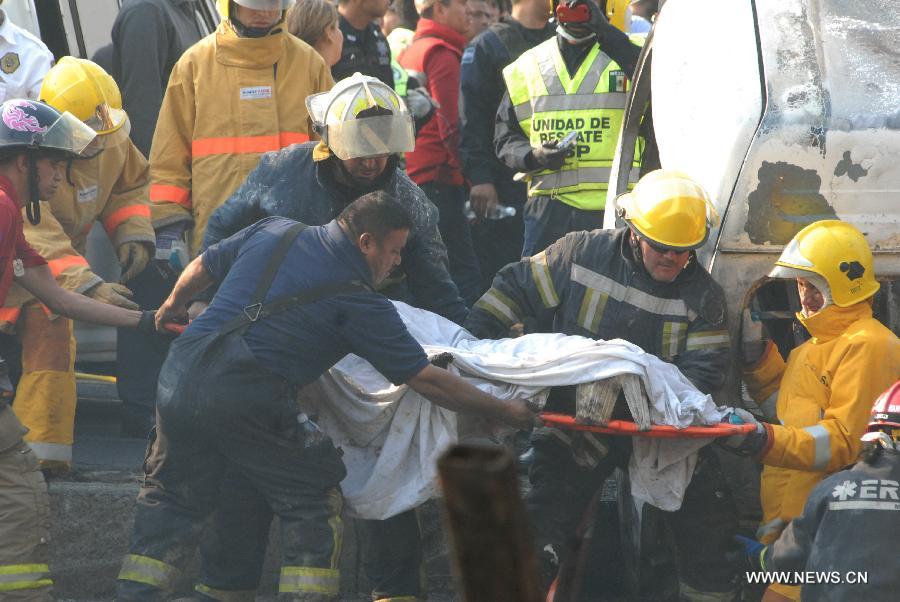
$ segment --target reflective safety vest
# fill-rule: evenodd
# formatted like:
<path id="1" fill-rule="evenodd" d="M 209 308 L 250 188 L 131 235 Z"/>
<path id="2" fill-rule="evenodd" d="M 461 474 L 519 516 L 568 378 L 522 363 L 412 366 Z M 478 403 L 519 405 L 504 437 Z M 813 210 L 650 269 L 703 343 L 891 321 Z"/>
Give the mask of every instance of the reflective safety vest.
<path id="1" fill-rule="evenodd" d="M 397 94 L 402 97 L 405 98 L 407 94 L 409 74 L 400 66 L 395 57 L 391 61 L 391 68 L 393 73 L 394 85 L 394 89 Z"/>
<path id="2" fill-rule="evenodd" d="M 394 78 L 394 89 L 397 94 L 405 98 L 407 93 L 409 75 L 397 60 L 401 52 L 407 48 L 412 43 L 414 36 L 414 31 L 405 28 L 397 27 L 386 37 L 391 51 L 391 67 Z"/>
<path id="3" fill-rule="evenodd" d="M 572 152 L 561 169 L 557 171 L 545 170 L 529 175 L 529 196 L 549 195 L 581 210 L 600 210 L 604 208 L 613 157 L 622 123 L 629 82 L 625 72 L 595 43 L 574 76 L 570 77 L 554 37 L 529 50 L 502 71 L 520 126 L 533 147 L 561 138 L 574 131 L 579 133 Z M 637 182 L 644 143 L 639 139 L 635 151 L 629 182 Z"/>

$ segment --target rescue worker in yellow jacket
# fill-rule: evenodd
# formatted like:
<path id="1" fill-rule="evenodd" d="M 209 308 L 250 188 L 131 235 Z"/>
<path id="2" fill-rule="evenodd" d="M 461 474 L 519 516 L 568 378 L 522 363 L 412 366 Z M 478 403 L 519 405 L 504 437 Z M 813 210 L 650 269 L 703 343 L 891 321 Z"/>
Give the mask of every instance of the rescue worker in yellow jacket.
<path id="1" fill-rule="evenodd" d="M 156 233 L 156 268 L 146 270 L 132 283 L 136 300 L 144 307 L 158 307 L 171 291 L 176 275 L 200 249 L 209 215 L 237 189 L 264 153 L 309 140 L 312 128 L 305 104 L 306 96 L 331 89 L 334 81 L 322 57 L 310 46 L 287 32 L 283 10 L 293 3 L 288 0 L 217 0 L 222 20 L 215 31 L 187 50 L 173 68 L 163 100 L 151 148 L 151 180 L 150 193 L 152 220 Z M 139 333 L 120 330 L 118 352 L 118 391 L 123 403 L 123 429 L 130 434 L 144 437 L 153 421 L 158 375 L 168 349 L 167 344 L 144 337 Z"/>
<path id="2" fill-rule="evenodd" d="M 726 443 L 740 452 L 756 456 L 764 465 L 761 484 L 763 522 L 756 537 L 765 544 L 771 544 L 790 520 L 800 515 L 810 491 L 824 478 L 856 460 L 874 400 L 900 376 L 900 339 L 873 317 L 871 300 L 880 287 L 874 274 L 872 254 L 862 234 L 855 227 L 837 220 L 827 220 L 814 223 L 801 230 L 785 248 L 769 277 L 796 279 L 802 310 L 797 316 L 812 338 L 792 351 L 786 363 L 772 341 L 744 336 L 744 381 L 757 404 L 774 395 L 780 424 L 759 424 L 755 433 Z M 768 591 L 771 600 L 799 600 L 798 585 L 775 584 Z M 744 420 L 756 421 L 749 413 L 740 411 Z"/>
<path id="3" fill-rule="evenodd" d="M 218 0 L 223 19 L 216 31 L 188 49 L 173 69 L 162 105 L 151 149 L 151 190 L 153 224 L 160 238 L 168 242 L 176 230 L 188 233 L 188 253 L 191 257 L 199 251 L 208 217 L 243 181 L 256 164 L 261 154 L 309 140 L 312 127 L 304 101 L 308 95 L 329 90 L 334 83 L 323 59 L 313 48 L 288 33 L 283 24 L 283 11 L 291 4 L 290 0 Z M 161 244 L 159 250 L 164 254 L 173 248 Z"/>
<path id="4" fill-rule="evenodd" d="M 63 288 L 124 308 L 137 309 L 128 288 L 119 284 L 105 282 L 93 272 L 84 257 L 87 237 L 95 221 L 101 221 L 117 253 L 125 281 L 145 268 L 153 254 L 154 242 L 148 199 L 149 164 L 129 139 L 130 122 L 122 107 L 121 96 L 113 78 L 94 62 L 65 56 L 46 75 L 40 91 L 40 99 L 59 111 L 72 113 L 99 134 L 101 150 L 88 158 L 71 161 L 67 175 L 52 197 L 42 202 L 43 218 L 37 226 L 26 221 L 24 231 L 27 240 L 48 262 L 51 272 Z M 71 319 L 53 315 L 22 287 L 14 284 L 0 313 L 0 328 L 5 332 L 15 332 L 22 345 L 22 376 L 18 384 L 14 407 L 17 416 L 30 431 L 26 437 L 46 472 L 66 472 L 71 466 L 76 403 L 75 344 Z"/>

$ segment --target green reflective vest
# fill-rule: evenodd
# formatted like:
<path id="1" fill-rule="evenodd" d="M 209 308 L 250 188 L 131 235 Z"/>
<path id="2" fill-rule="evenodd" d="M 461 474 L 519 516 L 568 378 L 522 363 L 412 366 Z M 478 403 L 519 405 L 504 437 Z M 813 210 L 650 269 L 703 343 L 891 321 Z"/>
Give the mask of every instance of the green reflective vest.
<path id="1" fill-rule="evenodd" d="M 395 57 L 392 57 L 391 62 L 391 68 L 393 73 L 394 87 L 395 92 L 401 97 L 405 98 L 407 94 L 409 74 L 400 66 Z"/>
<path id="2" fill-rule="evenodd" d="M 412 43 L 414 35 L 414 31 L 407 29 L 397 27 L 386 37 L 391 51 L 391 68 L 393 73 L 394 83 L 394 89 L 397 94 L 405 98 L 407 93 L 409 75 L 406 71 L 397 61 L 399 54 Z"/>
<path id="3" fill-rule="evenodd" d="M 575 74 L 570 77 L 554 37 L 529 50 L 502 71 L 520 126 L 534 148 L 545 142 L 561 138 L 573 131 L 579 132 L 573 151 L 560 171 L 545 170 L 529 175 L 529 196 L 550 196 L 582 210 L 603 210 L 605 203 L 612 162 L 624 115 L 626 92 L 630 84 L 624 71 L 595 44 Z M 636 146 L 629 182 L 637 181 L 644 144 L 640 138 Z"/>

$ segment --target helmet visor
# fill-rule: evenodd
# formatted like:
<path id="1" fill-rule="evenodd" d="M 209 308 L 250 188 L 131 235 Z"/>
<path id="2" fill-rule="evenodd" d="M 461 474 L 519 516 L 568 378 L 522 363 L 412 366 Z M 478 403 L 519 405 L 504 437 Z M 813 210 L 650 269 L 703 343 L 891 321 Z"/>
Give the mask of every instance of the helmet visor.
<path id="1" fill-rule="evenodd" d="M 331 124 L 326 127 L 325 142 L 334 154 L 342 160 L 379 156 L 413 151 L 414 147 L 414 131 L 412 119 L 409 115 L 382 115 L 350 120 L 342 123 Z"/>
<path id="2" fill-rule="evenodd" d="M 127 121 L 127 116 L 124 110 L 114 108 L 105 103 L 97 106 L 95 112 L 87 119 L 83 122 L 99 134 L 106 134 L 119 129 Z"/>
<path id="3" fill-rule="evenodd" d="M 279 10 L 286 10 L 292 4 L 294 0 L 234 0 L 235 3 L 249 9 L 264 11 Z"/>
<path id="4" fill-rule="evenodd" d="M 59 119 L 50 126 L 45 132 L 34 140 L 41 150 L 48 149 L 53 149 L 80 156 L 97 136 L 96 132 L 70 113 L 66 112 L 61 114 Z"/>

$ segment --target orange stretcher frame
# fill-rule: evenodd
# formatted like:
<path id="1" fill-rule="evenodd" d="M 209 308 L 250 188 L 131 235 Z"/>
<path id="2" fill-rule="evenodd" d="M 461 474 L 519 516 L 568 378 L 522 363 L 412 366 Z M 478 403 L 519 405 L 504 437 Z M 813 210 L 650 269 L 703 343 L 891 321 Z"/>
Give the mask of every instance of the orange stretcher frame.
<path id="1" fill-rule="evenodd" d="M 680 429 L 672 426 L 660 425 L 652 425 L 649 430 L 640 431 L 634 422 L 625 420 L 610 420 L 606 426 L 576 423 L 574 416 L 549 412 L 541 412 L 540 417 L 546 425 L 570 430 L 594 432 L 622 436 L 636 436 L 656 438 L 712 438 L 748 434 L 756 428 L 754 424 L 738 424 L 722 423 L 710 426 L 691 426 Z"/>

